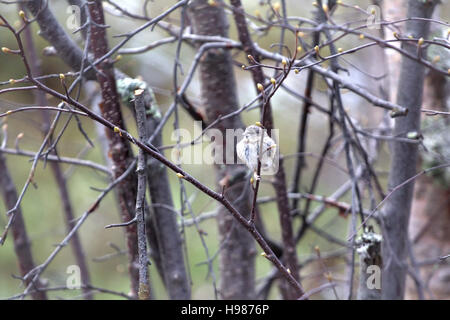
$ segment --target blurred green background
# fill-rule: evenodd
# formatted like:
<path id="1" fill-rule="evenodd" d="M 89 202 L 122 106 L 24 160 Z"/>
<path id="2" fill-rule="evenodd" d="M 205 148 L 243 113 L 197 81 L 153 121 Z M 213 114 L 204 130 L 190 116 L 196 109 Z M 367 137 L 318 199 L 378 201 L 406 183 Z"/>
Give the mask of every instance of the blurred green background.
<path id="1" fill-rule="evenodd" d="M 123 231 L 119 229 L 104 229 L 104 225 L 120 222 L 115 201 L 111 192 L 81 228 L 80 236 L 88 262 L 93 285 L 127 293 L 129 289 L 126 255 L 119 255 L 102 262 L 95 262 L 94 259 L 116 251 L 109 245 L 110 242 L 125 250 Z M 66 234 L 58 191 L 50 169 L 40 162 L 35 176 L 36 188 L 30 186 L 21 205 L 32 246 L 35 264 L 42 263 Z M 172 74 L 176 44 L 169 44 L 136 56 L 126 55 L 115 65 L 132 77 L 142 76 L 154 90 L 161 109 L 164 113 L 172 101 Z M 273 98 L 275 126 L 280 129 L 280 150 L 283 155 L 296 153 L 298 126 L 303 103 L 281 90 Z M 68 176 L 68 185 L 75 214 L 78 218 L 93 202 L 99 193 L 89 187 L 104 188 L 108 183 L 106 177 L 92 169 L 62 165 Z M 187 244 L 188 260 L 194 299 L 213 299 L 212 279 L 207 274 L 206 256 L 195 227 L 187 227 L 184 236 Z M 40 130 L 41 113 L 29 111 L 15 114 L 1 120 L 8 123 L 8 147 L 13 147 L 15 138 L 21 132 L 25 133 L 19 147 L 25 150 L 36 150 L 42 141 Z M 87 119 L 82 119 L 83 127 L 96 144 L 96 148 L 87 148 L 87 142 L 78 130 L 76 122 L 72 121 L 58 145 L 59 155 L 75 157 L 83 150 L 88 150 L 82 157 L 103 164 L 103 158 L 96 137 L 95 124 Z M 0 298 L 5 298 L 24 291 L 20 281 L 11 276 L 19 274 L 11 235 L 0 249 Z M 383 113 L 352 93 L 343 94 L 345 106 L 352 112 L 352 116 L 366 127 L 376 127 Z M 75 263 L 71 250 L 66 246 L 42 275 L 52 287 L 66 284 L 67 267 Z M 307 152 L 320 153 L 328 133 L 328 119 L 314 109 L 311 114 L 307 145 Z M 336 209 L 327 209 L 315 225 L 344 240 L 349 220 L 338 215 Z M 327 242 L 310 230 L 298 247 L 298 255 L 301 262 L 314 254 L 314 248 L 317 244 L 323 253 L 339 249 L 338 245 Z M 344 58 L 371 74 L 380 75 L 377 64 L 380 60 L 380 49 L 373 47 Z M 346 181 L 345 173 L 325 163 L 317 194 L 328 195 Z M 19 56 L 0 53 L 0 81 L 24 77 L 25 71 Z M 26 156 L 5 155 L 19 193 L 27 178 L 31 163 Z M 121 39 L 111 37 L 137 28 L 141 23 L 106 13 L 106 21 L 111 27 L 108 32 L 111 47 Z M 31 92 L 22 92 L 12 94 L 1 94 L 0 99 L 0 113 L 34 102 Z M 255 93 L 249 72 L 235 67 L 241 106 L 251 100 Z M 268 230 L 274 239 L 280 240 L 279 226 L 276 205 L 272 203 L 261 206 L 261 211 Z M 204 183 L 214 188 L 214 171 L 211 165 L 183 165 L 184 169 Z M 215 209 L 216 204 L 186 183 L 188 193 L 193 199 L 192 205 L 195 214 Z M 127 47 L 143 46 L 168 35 L 162 29 L 142 31 L 128 43 Z M 312 17 L 313 6 L 310 1 L 287 0 L 289 16 Z M 350 70 L 350 79 L 377 94 L 379 84 L 343 61 L 342 65 Z M 213 219 L 201 223 L 212 256 L 218 249 L 217 225 Z M 304 287 L 310 289 L 325 281 L 322 273 L 309 264 L 302 272 Z M 46 57 L 40 54 L 43 74 L 70 71 L 57 57 Z M 66 28 L 70 12 L 65 1 L 48 1 L 61 24 Z M 269 50 L 271 44 L 279 42 L 280 29 L 272 28 L 267 35 L 252 35 L 261 46 Z M 158 299 L 168 298 L 153 265 L 149 267 L 154 296 Z M 326 261 L 337 281 L 346 279 L 344 258 Z M 306 71 L 298 75 L 291 74 L 285 84 L 303 95 L 305 85 Z M 327 109 L 328 99 L 324 81 L 317 78 L 313 99 Z M 306 157 L 307 164 L 300 191 L 306 191 L 317 162 L 316 158 Z M 0 4 L 0 12 L 11 22 L 18 24 L 17 6 Z M 155 16 L 169 7 L 175 1 L 153 1 L 148 4 L 150 15 Z M 267 260 L 256 255 L 257 280 L 263 278 L 272 268 Z M 183 68 L 187 73 L 195 52 L 188 46 L 183 44 L 181 58 Z M 0 47 L 17 48 L 12 36 L 4 28 L 0 28 Z M 335 14 L 336 22 L 356 20 L 355 12 L 340 7 Z M 178 177 L 169 172 L 175 206 L 180 209 Z M 80 290 L 49 292 L 51 298 L 80 298 Z M 243 0 L 244 6 L 250 13 L 267 11 L 267 6 L 261 7 L 256 0 Z M 39 36 L 37 25 L 33 23 L 33 35 L 39 54 L 49 44 Z M 188 90 L 188 97 L 198 104 L 200 100 L 197 76 Z M 338 42 L 337 46 L 348 49 L 361 42 L 356 36 L 348 36 Z M 131 12 L 141 13 L 143 1 L 121 1 L 119 5 L 126 6 Z M 181 108 L 181 127 L 193 132 L 194 122 Z M 377 169 L 384 170 L 388 168 L 387 146 L 384 146 L 377 164 Z M 259 119 L 258 109 L 242 113 L 245 124 L 251 124 Z M 174 144 L 171 138 L 173 119 L 170 119 L 164 129 L 164 144 Z M 130 133 L 136 133 L 133 117 L 124 106 L 124 113 Z M 295 158 L 290 157 L 285 162 L 287 177 L 290 185 Z M 5 206 L 0 198 L 0 229 L 6 225 Z M 273 187 L 263 182 L 260 196 L 274 195 Z M 235 25 L 230 15 L 230 38 L 236 39 Z M 117 296 L 95 293 L 96 299 L 116 299 Z M 449 16 L 448 3 L 441 8 L 443 21 Z M 287 35 L 286 43 L 292 50 L 295 44 L 292 35 Z M 367 7 L 371 1 L 356 1 L 361 8 Z M 345 158 L 340 154 L 335 159 L 345 167 Z M 244 55 L 238 55 L 234 58 L 242 64 L 246 62 Z M 277 287 L 273 287 L 270 298 L 278 298 Z M 179 16 L 176 12 L 169 17 L 176 24 Z M 56 89 L 61 90 L 57 81 L 48 81 Z M 313 298 L 326 298 L 331 293 L 325 292 Z M 219 279 L 217 257 L 214 261 L 216 275 Z M 82 45 L 80 34 L 73 34 L 74 38 Z M 57 106 L 58 101 L 50 98 L 51 105 Z M 63 120 L 55 131 L 60 131 Z M 381 180 L 385 185 L 385 175 Z"/>

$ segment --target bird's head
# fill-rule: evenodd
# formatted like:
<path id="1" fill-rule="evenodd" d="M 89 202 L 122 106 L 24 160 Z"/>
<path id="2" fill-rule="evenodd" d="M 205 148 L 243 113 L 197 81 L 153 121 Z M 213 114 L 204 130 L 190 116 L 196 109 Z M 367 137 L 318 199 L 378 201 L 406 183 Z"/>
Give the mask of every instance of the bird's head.
<path id="1" fill-rule="evenodd" d="M 260 137 L 261 131 L 262 129 L 259 127 L 255 125 L 250 125 L 252 126 L 247 127 L 244 132 L 244 138 L 248 140 L 252 140 L 257 138 Z"/>

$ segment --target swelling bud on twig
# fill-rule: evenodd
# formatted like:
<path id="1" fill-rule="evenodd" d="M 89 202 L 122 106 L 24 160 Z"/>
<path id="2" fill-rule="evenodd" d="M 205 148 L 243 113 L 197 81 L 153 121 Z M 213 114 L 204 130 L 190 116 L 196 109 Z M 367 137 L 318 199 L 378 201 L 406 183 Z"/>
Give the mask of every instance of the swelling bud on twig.
<path id="1" fill-rule="evenodd" d="M 263 251 L 260 255 L 265 258 L 269 260 L 270 262 L 269 256 L 264 252 Z"/>
<path id="2" fill-rule="evenodd" d="M 25 22 L 27 22 L 27 19 L 24 11 L 22 10 L 20 10 L 19 13 L 20 18 Z"/>
<path id="3" fill-rule="evenodd" d="M 118 127 L 114 127 L 114 129 L 113 129 L 115 133 L 119 133 L 120 136 L 122 136 L 122 134 L 119 128 Z"/>
<path id="4" fill-rule="evenodd" d="M 176 173 L 176 176 L 181 179 L 184 179 L 186 177 L 184 175 L 180 173 Z"/>
<path id="5" fill-rule="evenodd" d="M 280 8 L 281 8 L 281 4 L 278 2 L 277 2 L 273 4 L 272 7 L 274 11 L 279 12 Z"/>
<path id="6" fill-rule="evenodd" d="M 262 84 L 261 83 L 257 83 L 257 89 L 262 92 L 263 90 L 264 92 L 264 88 Z"/>

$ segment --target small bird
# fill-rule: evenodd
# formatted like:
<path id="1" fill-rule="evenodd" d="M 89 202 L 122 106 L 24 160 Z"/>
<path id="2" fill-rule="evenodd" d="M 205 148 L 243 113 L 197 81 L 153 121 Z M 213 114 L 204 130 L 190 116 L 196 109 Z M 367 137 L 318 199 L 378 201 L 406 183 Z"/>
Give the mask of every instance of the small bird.
<path id="1" fill-rule="evenodd" d="M 276 153 L 276 145 L 273 139 L 267 135 L 266 130 L 256 125 L 251 125 L 245 129 L 242 140 L 237 144 L 236 149 L 238 157 L 252 170 L 256 179 L 261 180 L 257 173 L 258 165 L 258 157 L 261 162 L 261 170 L 270 170 L 273 166 Z M 263 134 L 262 149 L 262 153 L 260 153 L 261 138 Z"/>

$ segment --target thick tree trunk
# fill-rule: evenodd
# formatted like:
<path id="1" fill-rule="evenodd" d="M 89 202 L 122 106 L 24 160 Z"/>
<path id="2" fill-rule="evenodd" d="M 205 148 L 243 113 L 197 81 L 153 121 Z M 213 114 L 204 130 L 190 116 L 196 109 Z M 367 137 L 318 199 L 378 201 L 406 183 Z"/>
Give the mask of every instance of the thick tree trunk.
<path id="1" fill-rule="evenodd" d="M 103 117 L 115 125 L 120 128 L 125 129 L 125 125 L 120 108 L 119 97 L 117 92 L 114 74 L 114 70 L 110 61 L 107 59 L 103 62 L 98 64 L 97 68 L 100 73 L 96 76 L 100 85 L 103 100 L 100 104 L 100 109 Z M 118 134 L 108 129 L 106 129 L 106 135 L 109 141 L 109 151 L 113 164 L 113 173 L 115 179 L 123 174 L 132 162 L 133 158 L 133 154 L 129 142 Z M 106 35 L 106 29 L 102 27 L 105 23 L 101 1 L 96 0 L 89 4 L 89 10 L 93 23 L 91 26 L 91 50 L 95 59 L 99 59 L 108 52 L 108 47 Z M 116 186 L 119 202 L 122 222 L 127 222 L 133 219 L 135 215 L 135 205 L 137 193 L 136 186 L 136 174 L 130 174 Z M 131 296 L 137 297 L 139 282 L 138 257 L 136 227 L 135 223 L 125 227 L 129 260 L 129 270 L 131 281 Z"/>
<path id="2" fill-rule="evenodd" d="M 382 278 L 382 299 L 403 299 L 405 290 L 405 283 L 407 271 L 408 237 L 408 226 L 414 186 L 414 181 L 395 191 L 387 201 L 381 216 L 384 240 L 382 249 L 384 266 Z M 407 116 L 396 119 L 393 135 L 405 137 L 408 132 L 420 132 L 420 119 L 425 68 L 424 66 L 408 58 L 403 57 L 402 62 L 396 103 L 409 109 Z M 417 159 L 417 145 L 395 141 L 391 145 L 391 167 L 389 175 L 389 188 L 394 188 L 415 175 Z M 408 4 L 408 17 L 415 17 L 430 18 L 435 5 L 435 1 L 428 1 L 410 0 Z M 413 20 L 406 23 L 406 34 L 410 34 L 417 38 L 426 38 L 429 31 L 429 24 L 424 21 Z M 403 49 L 416 56 L 418 49 L 416 43 L 403 42 Z"/>
<path id="3" fill-rule="evenodd" d="M 445 181 L 445 175 L 440 172 L 440 181 L 434 177 L 423 176 L 418 179 L 415 189 L 409 229 L 411 237 L 413 253 L 417 264 L 418 276 L 422 282 L 429 290 L 423 290 L 424 298 L 437 299 L 450 299 L 450 268 L 449 264 L 436 265 L 438 262 L 437 257 L 448 255 L 450 251 L 450 181 Z M 431 71 L 425 80 L 424 105 L 433 106 L 433 110 L 448 111 L 447 100 L 450 96 L 449 90 L 450 83 L 442 76 Z M 430 139 L 436 140 L 436 136 L 450 131 L 450 122 L 446 119 L 434 118 L 426 120 L 436 120 L 445 123 L 443 127 L 431 127 L 424 133 L 425 140 Z M 419 297 L 417 284 L 412 279 L 408 279 L 406 297 L 408 299 L 415 299 Z M 448 143 L 448 138 L 440 141 L 440 145 Z M 420 267 L 421 262 L 431 262 Z"/>
<path id="4" fill-rule="evenodd" d="M 254 242 L 249 232 L 239 224 L 225 208 L 221 207 L 218 216 L 219 229 L 221 245 L 219 270 L 221 274 L 220 293 L 223 299 L 253 299 L 255 292 L 255 270 L 254 259 L 256 251 Z M 238 101 L 232 59 L 229 50 L 222 48 L 216 48 L 207 51 L 202 58 L 199 66 L 202 102 L 205 107 L 209 124 L 221 115 L 225 115 L 238 109 Z M 207 0 L 193 0 L 188 11 L 195 34 L 227 37 L 229 25 L 222 7 L 209 5 Z M 250 200 L 251 192 L 246 192 L 248 182 L 241 178 L 245 169 L 239 165 L 226 165 L 221 168 L 217 164 L 217 182 L 221 181 L 224 177 L 228 177 L 229 183 L 225 195 L 244 216 L 249 217 L 251 208 Z M 239 115 L 219 123 L 215 127 L 223 133 L 223 151 L 227 142 L 225 133 L 225 129 L 240 129 L 244 127 Z"/>
<path id="5" fill-rule="evenodd" d="M 424 298 L 435 299 L 442 299 L 446 300 L 450 299 L 450 266 L 446 264 L 438 266 L 439 261 L 438 257 L 450 254 L 450 189 L 441 185 L 429 177 L 424 176 L 417 181 L 414 201 L 412 208 L 410 230 L 415 259 L 418 264 L 417 269 L 419 278 L 422 282 L 420 286 L 427 287 L 428 290 L 423 290 Z M 417 289 L 417 284 L 411 279 L 407 284 L 406 299 L 416 299 L 419 297 Z M 420 265 L 420 263 L 425 263 L 425 265 Z"/>

